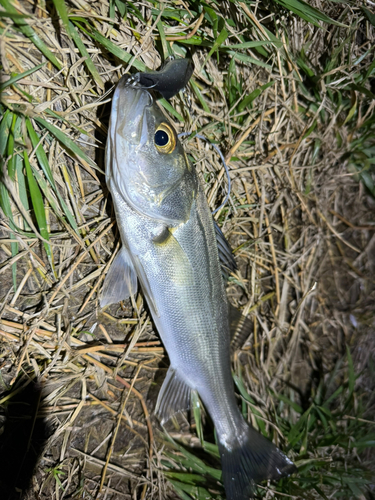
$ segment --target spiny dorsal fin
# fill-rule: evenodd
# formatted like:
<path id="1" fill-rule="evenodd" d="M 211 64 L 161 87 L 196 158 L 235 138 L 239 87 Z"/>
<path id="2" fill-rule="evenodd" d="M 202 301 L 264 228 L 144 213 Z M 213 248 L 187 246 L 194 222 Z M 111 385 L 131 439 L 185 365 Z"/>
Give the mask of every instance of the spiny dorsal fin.
<path id="1" fill-rule="evenodd" d="M 214 225 L 217 244 L 218 246 L 219 258 L 221 265 L 222 274 L 224 279 L 227 280 L 230 272 L 234 272 L 237 268 L 237 265 L 234 258 L 231 247 L 225 237 L 220 228 L 214 220 Z"/>
<path id="2" fill-rule="evenodd" d="M 102 292 L 100 300 L 100 305 L 103 309 L 104 306 L 119 302 L 128 298 L 137 292 L 137 276 L 133 265 L 129 256 L 128 250 L 123 246 L 113 261 L 105 278 Z"/>
<path id="3" fill-rule="evenodd" d="M 191 389 L 182 379 L 176 370 L 171 367 L 169 367 L 166 377 L 160 390 L 155 410 L 155 413 L 158 417 L 162 425 L 178 412 L 184 411 L 190 409 L 190 395 Z"/>

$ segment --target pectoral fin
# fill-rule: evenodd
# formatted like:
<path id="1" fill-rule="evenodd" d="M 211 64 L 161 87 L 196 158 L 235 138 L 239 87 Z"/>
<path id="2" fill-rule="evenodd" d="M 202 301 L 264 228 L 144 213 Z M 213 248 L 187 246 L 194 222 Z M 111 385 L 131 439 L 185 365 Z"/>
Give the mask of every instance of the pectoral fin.
<path id="1" fill-rule="evenodd" d="M 100 300 L 100 305 L 101 307 L 124 300 L 135 294 L 137 291 L 137 275 L 129 255 L 128 250 L 123 246 L 115 258 L 106 276 Z"/>
<path id="2" fill-rule="evenodd" d="M 190 388 L 181 378 L 177 371 L 176 372 L 171 366 L 168 370 L 167 375 L 160 390 L 155 410 L 155 413 L 158 417 L 162 425 L 178 412 L 188 410 L 190 406 Z"/>

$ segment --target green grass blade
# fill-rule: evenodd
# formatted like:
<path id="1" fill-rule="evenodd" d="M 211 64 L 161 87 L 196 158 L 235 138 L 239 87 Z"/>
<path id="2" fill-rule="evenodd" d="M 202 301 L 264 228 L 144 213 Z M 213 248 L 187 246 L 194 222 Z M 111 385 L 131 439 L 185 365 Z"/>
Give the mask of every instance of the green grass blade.
<path id="1" fill-rule="evenodd" d="M 0 179 L 0 206 L 3 211 L 5 215 L 9 220 L 8 222 L 11 229 L 16 233 L 18 233 L 28 237 L 34 237 L 33 233 L 25 232 L 15 224 L 12 211 L 9 193 L 4 183 Z"/>
<path id="2" fill-rule="evenodd" d="M 324 500 L 329 500 L 329 499 L 322 490 L 321 488 L 320 488 L 316 485 L 314 485 L 314 488 L 317 492 L 323 499 Z"/>
<path id="3" fill-rule="evenodd" d="M 28 183 L 31 200 L 33 207 L 34 214 L 38 225 L 39 231 L 41 235 L 45 240 L 49 241 L 49 233 L 47 227 L 47 223 L 44 204 L 42 195 L 37 183 L 33 175 L 31 167 L 29 161 L 28 156 L 26 151 L 24 151 L 24 161 Z M 51 247 L 47 242 L 43 242 L 44 247 L 53 270 L 54 270 L 53 262 L 53 258 L 52 254 Z"/>
<path id="4" fill-rule="evenodd" d="M 204 110 L 208 113 L 210 113 L 210 109 L 201 93 L 199 88 L 195 81 L 192 78 L 190 81 L 190 84 L 194 91 Z"/>
<path id="5" fill-rule="evenodd" d="M 174 479 L 169 479 L 169 480 L 174 487 L 178 487 L 180 491 L 182 491 L 181 490 L 189 495 L 193 495 L 193 497 L 199 500 L 204 500 L 211 499 L 213 498 L 211 494 L 204 488 L 203 487 L 177 481 L 173 480 Z"/>
<path id="6" fill-rule="evenodd" d="M 25 177 L 23 170 L 24 165 L 23 160 L 21 156 L 17 155 L 15 159 L 16 163 L 16 175 L 18 187 L 18 191 L 21 202 L 25 209 L 29 212 L 29 202 L 27 189 Z M 31 229 L 28 224 L 26 220 L 24 220 L 25 230 L 30 231 Z"/>
<path id="7" fill-rule="evenodd" d="M 344 24 L 335 21 L 319 10 L 311 6 L 307 3 L 302 0 L 272 0 L 276 3 L 293 12 L 300 17 L 305 20 L 313 24 L 318 27 L 320 27 L 318 21 L 322 21 L 328 24 L 333 24 L 342 27 L 349 27 Z"/>
<path id="8" fill-rule="evenodd" d="M 365 83 L 371 75 L 375 73 L 375 59 L 368 68 L 365 75 L 364 76 L 362 80 L 362 84 L 366 84 Z"/>
<path id="9" fill-rule="evenodd" d="M 202 483 L 202 479 L 203 479 L 201 475 L 189 473 L 187 472 L 166 472 L 165 475 L 169 478 L 173 479 L 177 479 L 182 482 L 186 484 L 190 484 L 195 485 L 201 483 Z"/>
<path id="10" fill-rule="evenodd" d="M 253 57 L 235 51 L 229 50 L 227 51 L 226 47 L 222 47 L 222 51 L 223 50 L 229 55 L 236 59 L 236 60 L 244 62 L 249 64 L 253 64 L 267 69 L 270 71 L 272 70 L 272 66 L 262 61 L 258 60 Z"/>
<path id="11" fill-rule="evenodd" d="M 115 5 L 117 6 L 118 12 L 119 12 L 122 19 L 126 16 L 127 12 L 127 5 L 123 2 L 120 0 L 115 0 Z M 111 15 L 110 17 L 112 17 Z M 113 9 L 114 11 L 114 8 Z"/>
<path id="12" fill-rule="evenodd" d="M 344 389 L 343 386 L 340 386 L 324 403 L 324 405 L 328 405 L 329 404 L 333 401 L 342 393 Z"/>
<path id="13" fill-rule="evenodd" d="M 91 58 L 74 25 L 69 21 L 67 9 L 64 0 L 53 0 L 56 10 L 62 21 L 69 37 L 73 40 L 82 56 L 86 57 L 85 64 L 89 72 L 92 76 L 94 80 L 101 89 L 104 89 L 104 83 L 91 59 Z"/>
<path id="14" fill-rule="evenodd" d="M 0 92 L 2 91 L 9 86 L 15 83 L 21 79 L 28 76 L 42 68 L 47 63 L 43 63 L 35 67 L 22 73 L 12 77 L 8 80 L 0 85 Z"/>
<path id="15" fill-rule="evenodd" d="M 12 122 L 10 127 L 7 145 L 7 155 L 8 159 L 7 170 L 10 178 L 13 180 L 15 179 L 15 167 L 14 144 L 16 131 L 19 127 L 20 119 L 16 114 L 12 114 Z"/>
<path id="16" fill-rule="evenodd" d="M 75 22 L 76 26 L 89 36 L 95 40 L 100 44 L 113 55 L 119 59 L 127 63 L 127 64 L 132 63 L 132 67 L 133 66 L 140 71 L 145 71 L 149 69 L 146 65 L 137 59 L 133 56 L 114 44 L 113 42 L 106 38 L 100 33 L 96 30 L 92 28 L 88 30 L 84 28 L 79 23 Z"/>
<path id="17" fill-rule="evenodd" d="M 171 445 L 180 453 L 184 456 L 183 461 L 179 460 L 185 468 L 191 468 L 195 472 L 202 474 L 210 474 L 213 478 L 218 479 L 221 477 L 221 470 L 209 466 L 202 460 L 192 453 L 191 453 L 172 439 L 167 433 L 166 438 Z M 175 459 L 175 456 L 172 457 Z"/>
<path id="18" fill-rule="evenodd" d="M 355 84 L 351 84 L 344 88 L 350 90 L 355 90 L 365 95 L 370 99 L 372 100 L 375 99 L 375 95 L 370 90 L 366 88 L 361 85 Z"/>
<path id="19" fill-rule="evenodd" d="M 30 18 L 30 16 L 28 15 L 16 13 L 8 12 L 4 11 L 0 11 L 0 18 L 6 18 L 17 19 L 21 19 Z"/>
<path id="20" fill-rule="evenodd" d="M 116 6 L 118 7 L 120 14 L 122 18 L 126 17 L 127 12 L 132 11 L 132 14 L 145 24 L 146 22 L 140 10 L 136 7 L 134 3 L 129 0 L 116 0 Z"/>
<path id="21" fill-rule="evenodd" d="M 74 156 L 88 164 L 95 169 L 103 173 L 101 169 L 97 166 L 95 162 L 82 151 L 73 140 L 62 131 L 58 128 L 45 120 L 39 117 L 34 117 L 35 121 L 36 121 L 41 125 L 52 133 L 60 143 L 64 145 L 68 152 L 73 153 Z"/>
<path id="22" fill-rule="evenodd" d="M 196 473 L 202 475 L 209 475 L 216 480 L 221 480 L 222 474 L 221 469 L 216 469 L 207 465 L 202 461 L 191 460 L 193 455 L 188 456 L 190 458 L 184 458 L 179 454 L 177 459 L 175 453 L 171 453 L 167 451 L 163 454 L 170 458 L 173 462 L 177 461 L 180 466 L 188 469 L 192 469 Z M 213 455 L 219 459 L 219 454 L 217 450 L 217 455 L 209 451 Z M 206 445 L 208 444 L 204 441 L 204 448 L 206 452 L 207 450 Z"/>
<path id="23" fill-rule="evenodd" d="M 82 56 L 86 58 L 84 62 L 88 70 L 92 76 L 94 80 L 101 89 L 104 89 L 104 83 L 90 56 L 75 27 L 71 22 L 69 22 L 70 32 L 71 37 L 76 45 Z"/>
<path id="24" fill-rule="evenodd" d="M 197 392 L 192 390 L 191 395 L 191 401 L 193 412 L 195 422 L 196 426 L 196 431 L 199 439 L 203 447 L 204 438 L 203 433 L 202 419 L 201 412 L 201 403 Z"/>
<path id="25" fill-rule="evenodd" d="M 205 451 L 206 451 L 213 456 L 218 459 L 220 459 L 220 456 L 218 448 L 219 447 L 215 444 L 204 441 L 204 447 Z M 220 479 L 221 477 L 221 475 L 217 478 Z M 220 474 L 221 474 L 221 470 L 219 470 Z"/>
<path id="26" fill-rule="evenodd" d="M 69 222 L 69 223 L 76 233 L 79 234 L 79 232 L 77 224 L 75 218 L 62 197 L 58 191 L 56 189 L 56 193 L 58 197 L 60 204 L 65 215 Z"/>
<path id="27" fill-rule="evenodd" d="M 34 212 L 38 225 L 41 235 L 47 240 L 49 240 L 49 234 L 47 230 L 47 224 L 44 205 L 42 195 L 37 184 L 33 175 L 32 171 L 26 151 L 24 151 L 24 161 L 26 173 L 28 181 L 29 190 Z"/>
<path id="28" fill-rule="evenodd" d="M 75 130 L 81 134 L 88 135 L 86 131 L 80 127 L 76 125 L 59 114 L 48 108 L 44 112 L 59 121 L 61 121 L 66 124 L 69 128 L 71 128 Z"/>
<path id="29" fill-rule="evenodd" d="M 193 10 L 188 10 L 181 8 L 175 8 L 173 9 L 169 8 L 165 8 L 162 12 L 162 18 L 168 18 L 185 24 L 184 20 L 188 17 L 189 18 L 197 16 L 199 13 L 195 10 L 192 5 L 188 8 Z M 151 9 L 151 14 L 153 17 L 157 17 L 161 11 L 156 9 Z"/>
<path id="30" fill-rule="evenodd" d="M 304 430 L 309 423 L 309 416 L 313 408 L 312 405 L 300 418 L 296 424 L 291 428 L 291 430 L 288 435 L 288 442 L 293 446 L 295 446 L 301 438 L 304 433 Z"/>
<path id="31" fill-rule="evenodd" d="M 163 50 L 163 54 L 164 58 L 165 59 L 171 55 L 172 55 L 172 50 L 171 52 L 170 44 L 167 42 L 162 22 L 160 19 L 157 24 L 157 28 L 159 32 L 160 39 Z"/>
<path id="32" fill-rule="evenodd" d="M 13 113 L 12 114 L 10 110 L 6 110 L 2 118 L 0 125 L 0 155 L 3 157 L 5 153 L 9 134 L 10 126 L 11 126 Z"/>
<path id="33" fill-rule="evenodd" d="M 213 9 L 206 4 L 203 4 L 203 8 L 206 14 L 205 13 L 205 18 L 212 26 L 213 31 L 215 39 L 217 37 L 218 23 L 218 17 L 214 9 Z"/>
<path id="34" fill-rule="evenodd" d="M 213 44 L 212 42 L 208 41 L 197 35 L 194 35 L 193 37 L 186 39 L 179 40 L 179 43 L 185 45 L 197 45 L 203 47 L 211 48 Z"/>
<path id="35" fill-rule="evenodd" d="M 256 89 L 247 96 L 239 103 L 238 107 L 238 111 L 241 112 L 255 100 L 263 91 L 276 83 L 273 81 L 267 83 Z"/>
<path id="36" fill-rule="evenodd" d="M 36 148 L 35 153 L 41 167 L 46 177 L 52 186 L 52 187 L 56 188 L 56 187 L 52 172 L 50 168 L 46 153 L 43 148 L 42 144 L 40 144 L 40 137 L 35 131 L 31 122 L 29 118 L 26 118 L 26 125 L 27 129 L 33 148 Z"/>
<path id="37" fill-rule="evenodd" d="M 163 98 L 158 101 L 168 112 L 169 112 L 176 118 L 181 122 L 184 123 L 184 119 L 173 107 L 165 98 Z"/>
<path id="38" fill-rule="evenodd" d="M 367 448 L 375 447 L 375 435 L 373 432 L 372 434 L 368 434 L 364 437 L 359 439 L 351 444 L 354 448 L 358 448 L 358 452 L 366 449 Z"/>
<path id="39" fill-rule="evenodd" d="M 172 485 L 174 489 L 181 499 L 182 500 L 192 500 L 192 497 L 186 493 L 179 487 L 180 483 L 176 481 L 170 480 L 170 482 Z"/>
<path id="40" fill-rule="evenodd" d="M 115 20 L 115 0 L 110 0 L 109 3 L 109 10 L 108 17 L 109 17 L 114 20 Z M 120 11 L 121 18 L 123 15 L 122 16 Z"/>
<path id="41" fill-rule="evenodd" d="M 62 70 L 62 65 L 46 45 L 39 37 L 35 32 L 31 26 L 24 20 L 19 18 L 13 18 L 13 22 L 17 25 L 23 34 L 29 38 L 40 51 L 58 70 Z M 0 4 L 6 9 L 6 11 L 12 14 L 18 14 L 17 10 L 13 6 L 10 0 L 0 0 Z"/>
<path id="42" fill-rule="evenodd" d="M 60 219 L 63 219 L 63 215 L 47 183 L 40 173 L 32 166 L 31 165 L 33 175 L 37 182 L 43 194 L 54 211 L 56 216 Z"/>
<path id="43" fill-rule="evenodd" d="M 261 418 L 256 418 L 261 416 L 261 414 L 254 406 L 254 401 L 248 394 L 242 379 L 238 376 L 234 374 L 233 377 L 235 384 L 244 400 L 250 403 L 250 408 L 252 413 L 255 417 L 259 430 L 263 435 L 267 435 L 265 423 Z"/>
<path id="44" fill-rule="evenodd" d="M 12 229 L 16 229 L 14 223 L 10 200 L 8 192 L 5 186 L 1 180 L 0 183 L 0 205 L 5 215 L 5 216 L 9 218 L 9 225 Z M 16 274 L 17 272 L 17 265 L 15 262 L 12 266 L 12 277 L 14 292 L 16 292 L 17 286 Z M 12 257 L 18 255 L 18 244 L 11 242 L 11 251 Z M 13 239 L 16 238 L 14 234 L 10 232 L 9 237 Z"/>
<path id="45" fill-rule="evenodd" d="M 68 35 L 70 35 L 69 21 L 68 14 L 64 0 L 53 0 L 53 3 L 56 9 L 57 14 L 58 14 L 62 21 L 67 31 Z"/>
<path id="46" fill-rule="evenodd" d="M 12 229 L 16 229 L 14 222 L 10 199 L 8 192 L 4 184 L 1 180 L 2 176 L 7 175 L 7 171 L 3 174 L 4 163 L 4 159 L 3 157 L 6 151 L 7 156 L 12 156 L 8 163 L 8 170 L 9 168 L 9 163 L 15 163 L 15 159 L 13 155 L 14 141 L 14 131 L 17 120 L 17 116 L 7 110 L 4 115 L 0 127 L 0 201 L 0 205 L 6 217 L 9 217 L 9 225 Z M 16 292 L 17 286 L 17 281 L 16 277 L 17 271 L 17 262 L 12 265 L 12 277 L 14 292 Z M 16 256 L 18 253 L 18 243 L 12 242 L 11 245 L 11 252 L 12 256 Z M 14 239 L 15 237 L 13 233 L 9 233 L 10 238 Z"/>
<path id="47" fill-rule="evenodd" d="M 26 122 L 27 129 L 32 145 L 36 149 L 35 153 L 39 163 L 47 179 L 53 188 L 55 193 L 59 199 L 60 205 L 63 211 L 71 226 L 78 235 L 78 228 L 74 217 L 63 198 L 60 194 L 54 180 L 52 172 L 50 168 L 48 159 L 46 154 L 43 148 L 42 144 L 39 144 L 40 138 L 34 129 L 30 120 L 27 117 Z M 51 201 L 48 202 L 52 205 Z M 48 198 L 44 192 L 45 196 Z M 41 186 L 39 181 L 40 188 Z"/>
<path id="48" fill-rule="evenodd" d="M 375 27 L 375 14 L 373 13 L 365 7 L 363 6 L 361 6 L 361 8 L 368 20 L 371 24 L 371 25 Z"/>
<path id="49" fill-rule="evenodd" d="M 226 45 L 225 47 L 229 49 L 244 49 L 261 47 L 265 45 L 275 45 L 279 48 L 282 47 L 282 42 L 276 42 L 272 40 L 264 40 L 260 41 L 249 41 L 241 43 L 235 44 Z"/>
<path id="50" fill-rule="evenodd" d="M 276 398 L 290 406 L 295 411 L 300 414 L 304 413 L 302 407 L 295 402 L 291 400 L 285 396 L 281 394 L 275 393 L 272 390 L 271 392 Z"/>
<path id="51" fill-rule="evenodd" d="M 211 57 L 214 52 L 219 49 L 226 39 L 228 38 L 229 34 L 225 27 L 222 30 L 215 41 L 211 49 L 207 55 L 202 66 L 202 70 L 210 57 Z"/>

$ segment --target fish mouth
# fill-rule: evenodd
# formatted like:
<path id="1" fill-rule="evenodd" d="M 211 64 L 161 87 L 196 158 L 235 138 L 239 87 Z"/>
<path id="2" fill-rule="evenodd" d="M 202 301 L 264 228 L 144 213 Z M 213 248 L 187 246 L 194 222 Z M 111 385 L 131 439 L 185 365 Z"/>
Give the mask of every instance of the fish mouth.
<path id="1" fill-rule="evenodd" d="M 142 146 L 148 141 L 147 111 L 153 106 L 153 97 L 147 90 L 137 87 L 136 83 L 131 75 L 125 74 L 120 80 L 115 91 L 112 104 L 111 125 L 112 130 L 114 129 L 125 141 L 135 146 Z"/>

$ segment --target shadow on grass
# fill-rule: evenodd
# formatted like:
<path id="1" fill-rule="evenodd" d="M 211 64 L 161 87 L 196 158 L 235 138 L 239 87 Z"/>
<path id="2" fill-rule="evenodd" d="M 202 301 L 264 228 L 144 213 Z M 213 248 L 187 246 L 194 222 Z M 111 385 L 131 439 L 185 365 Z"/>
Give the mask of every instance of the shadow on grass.
<path id="1" fill-rule="evenodd" d="M 31 383 L 15 396 L 10 399 L 2 413 L 2 423 L 0 431 L 0 500 L 22 500 L 31 483 L 32 477 L 45 445 L 49 434 L 47 425 L 44 419 L 36 418 L 41 398 L 41 386 L 35 383 Z"/>

